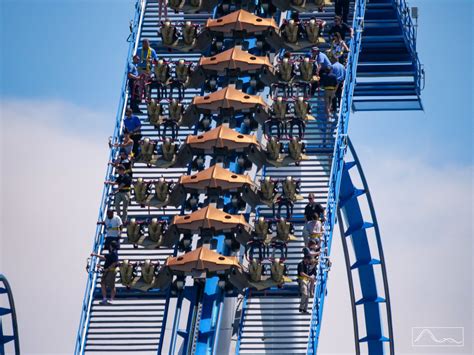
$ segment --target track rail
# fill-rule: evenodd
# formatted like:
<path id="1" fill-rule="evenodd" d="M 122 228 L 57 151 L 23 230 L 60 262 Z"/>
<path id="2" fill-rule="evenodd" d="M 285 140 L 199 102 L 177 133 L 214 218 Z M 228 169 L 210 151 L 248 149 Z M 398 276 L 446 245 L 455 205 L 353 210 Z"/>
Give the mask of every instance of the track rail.
<path id="1" fill-rule="evenodd" d="M 380 354 L 385 352 L 387 343 L 390 355 L 395 353 L 390 299 L 387 273 L 380 232 L 373 203 L 367 181 L 363 172 L 361 163 L 350 140 L 348 140 L 349 151 L 352 159 L 344 164 L 338 215 L 339 225 L 346 264 L 352 308 L 355 340 L 355 348 L 356 354 L 361 354 L 361 344 L 367 343 L 367 349 L 362 349 L 362 353 Z M 370 220 L 366 222 L 360 201 L 364 197 L 369 208 Z M 356 188 L 350 173 L 355 166 L 356 170 L 355 177 L 362 182 L 362 189 Z M 361 292 L 357 296 L 354 286 L 354 278 L 359 284 Z M 359 313 L 364 318 L 365 332 L 359 324 Z M 382 278 L 383 290 L 379 292 L 377 284 Z M 379 307 L 385 305 L 385 317 L 380 316 L 383 312 Z M 349 251 L 348 242 L 349 237 L 353 248 Z M 371 240 L 375 240 L 375 248 Z M 366 335 L 361 339 L 361 333 Z M 372 229 L 374 233 L 368 233 Z M 384 335 L 388 333 L 388 338 Z"/>
<path id="2" fill-rule="evenodd" d="M 122 83 L 120 100 L 117 111 L 113 135 L 113 139 L 118 139 L 122 130 L 122 122 L 128 98 L 127 82 L 128 66 L 129 59 L 138 46 L 137 38 L 142 23 L 145 0 L 137 0 L 135 7 L 136 9 L 132 27 L 132 32 L 128 39 L 129 46 Z M 95 258 L 91 260 L 90 270 L 88 274 L 79 327 L 76 339 L 75 350 L 75 354 L 82 354 L 85 349 L 85 341 L 89 326 L 92 304 L 97 281 L 97 273 L 95 272 L 98 260 Z M 110 185 L 104 185 L 98 216 L 98 220 L 103 220 L 106 212 L 108 198 L 112 189 Z M 100 253 L 104 240 L 104 234 L 101 226 L 97 226 L 94 238 L 92 252 Z M 107 178 L 112 175 L 113 169 L 111 165 L 108 165 L 105 176 Z M 109 162 L 115 157 L 116 152 L 111 150 L 109 156 Z"/>
<path id="3" fill-rule="evenodd" d="M 8 302 L 2 302 L 2 305 L 6 305 L 8 303 L 8 308 L 0 307 L 0 353 L 2 354 L 6 353 L 5 346 L 9 346 L 10 342 L 13 342 L 14 354 L 19 355 L 20 353 L 20 348 L 18 326 L 15 305 L 12 290 L 6 276 L 0 273 L 0 294 L 7 294 Z M 9 315 L 11 319 L 11 327 L 12 335 L 4 335 L 3 323 Z"/>
<path id="4" fill-rule="evenodd" d="M 365 0 L 355 0 L 353 23 L 354 37 L 351 43 L 342 98 L 338 118 L 338 123 L 330 175 L 329 189 L 326 208 L 327 216 L 324 239 L 323 251 L 320 259 L 329 258 L 330 254 L 334 227 L 336 222 L 337 209 L 343 169 L 344 159 L 347 149 L 347 137 L 352 101 L 356 80 L 358 58 L 361 46 L 365 10 L 366 4 Z M 313 305 L 310 333 L 307 350 L 308 353 L 317 353 L 322 320 L 323 311 L 328 279 L 328 274 L 329 270 L 326 263 L 319 263 L 318 278 Z"/>

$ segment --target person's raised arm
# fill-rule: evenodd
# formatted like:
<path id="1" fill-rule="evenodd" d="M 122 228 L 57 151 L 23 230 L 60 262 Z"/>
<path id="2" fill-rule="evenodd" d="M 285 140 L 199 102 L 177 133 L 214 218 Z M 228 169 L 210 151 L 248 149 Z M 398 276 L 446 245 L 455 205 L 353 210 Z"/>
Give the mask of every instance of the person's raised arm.
<path id="1" fill-rule="evenodd" d="M 350 50 L 350 49 L 347 45 L 345 41 L 342 41 L 342 45 L 343 45 L 345 51 L 349 52 Z"/>
<path id="2" fill-rule="evenodd" d="M 102 260 L 105 260 L 106 259 L 105 256 L 98 254 L 93 252 L 93 253 L 90 254 L 91 257 L 97 257 Z"/>

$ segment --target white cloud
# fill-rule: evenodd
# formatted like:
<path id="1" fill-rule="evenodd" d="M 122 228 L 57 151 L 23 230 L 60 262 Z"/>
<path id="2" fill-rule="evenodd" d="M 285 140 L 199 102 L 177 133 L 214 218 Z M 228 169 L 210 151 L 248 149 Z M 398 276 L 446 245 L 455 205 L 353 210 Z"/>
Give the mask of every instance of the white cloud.
<path id="1" fill-rule="evenodd" d="M 9 101 L 1 103 L 2 126 L 1 184 L 2 208 L 1 269 L 10 279 L 17 304 L 23 353 L 71 354 L 74 345 L 85 283 L 85 259 L 90 251 L 107 159 L 106 136 L 110 134 L 114 115 L 99 114 L 62 102 Z M 358 151 L 363 163 L 378 215 L 388 269 L 394 320 L 397 353 L 423 353 L 411 347 L 410 331 L 412 326 L 466 326 L 466 336 L 472 333 L 472 167 L 459 167 L 447 164 L 433 167 L 415 157 L 397 157 L 362 147 Z M 320 354 L 353 354 L 351 315 L 344 262 L 337 230 L 333 246 L 333 266 L 330 277 L 320 345 Z M 472 338 L 465 340 L 472 345 Z M 467 345 L 463 350 L 469 352 Z"/>
<path id="2" fill-rule="evenodd" d="M 94 122 L 105 120 L 112 126 L 113 116 L 109 118 L 65 103 L 57 102 L 14 101 L 1 103 L 2 126 L 1 194 L 2 198 L 2 246 L 1 263 L 2 271 L 9 279 L 13 289 L 18 316 L 22 353 L 72 353 L 80 315 L 81 305 L 85 284 L 85 261 L 91 247 L 108 154 L 105 132 L 88 133 L 82 126 L 95 128 Z M 81 124 L 67 124 L 81 119 Z M 102 133 L 102 139 L 93 138 Z"/>

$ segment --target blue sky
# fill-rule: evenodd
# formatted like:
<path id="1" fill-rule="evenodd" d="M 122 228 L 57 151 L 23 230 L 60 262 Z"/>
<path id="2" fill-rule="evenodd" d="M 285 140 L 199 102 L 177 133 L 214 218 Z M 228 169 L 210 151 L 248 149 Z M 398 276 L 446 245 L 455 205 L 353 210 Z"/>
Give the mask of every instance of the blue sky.
<path id="1" fill-rule="evenodd" d="M 1 27 L 2 39 L 0 95 L 4 97 L 52 100 L 64 100 L 94 110 L 114 112 L 117 107 L 128 44 L 126 40 L 129 33 L 128 25 L 134 14 L 134 0 L 102 0 L 98 1 L 86 0 L 2 0 L 0 4 L 1 10 Z M 104 118 L 104 122 L 111 126 L 112 122 Z"/>
<path id="2" fill-rule="evenodd" d="M 128 23 L 134 14 L 134 0 L 0 0 L 1 52 L 0 98 L 7 101 L 11 99 L 66 102 L 103 115 L 103 119 L 94 121 L 84 120 L 84 129 L 111 132 L 119 96 L 128 45 L 126 41 L 129 32 Z M 420 158 L 434 166 L 449 165 L 467 166 L 472 164 L 473 74 L 472 70 L 473 0 L 413 0 L 409 4 L 419 7 L 419 28 L 418 45 L 419 55 L 427 73 L 426 87 L 422 95 L 425 112 L 358 113 L 352 116 L 350 132 L 356 146 L 377 150 L 381 158 L 386 154 Z M 63 117 L 63 126 L 68 127 L 74 119 L 74 129 L 81 127 L 80 117 Z"/>
<path id="3" fill-rule="evenodd" d="M 4 98 L 49 99 L 62 100 L 109 114 L 116 110 L 127 48 L 128 22 L 133 16 L 133 0 L 41 0 L 1 0 L 1 27 L 2 39 L 0 96 Z M 423 94 L 425 113 L 415 112 L 368 113 L 354 115 L 351 124 L 350 133 L 356 146 L 370 144 L 391 153 L 417 154 L 434 165 L 450 163 L 464 165 L 472 163 L 472 77 L 472 28 L 473 2 L 469 0 L 415 0 L 410 5 L 418 6 L 420 15 L 418 49 L 427 74 L 426 88 Z M 99 127 L 111 126 L 113 118 L 104 118 Z M 417 142 L 414 153 L 412 142 Z"/>

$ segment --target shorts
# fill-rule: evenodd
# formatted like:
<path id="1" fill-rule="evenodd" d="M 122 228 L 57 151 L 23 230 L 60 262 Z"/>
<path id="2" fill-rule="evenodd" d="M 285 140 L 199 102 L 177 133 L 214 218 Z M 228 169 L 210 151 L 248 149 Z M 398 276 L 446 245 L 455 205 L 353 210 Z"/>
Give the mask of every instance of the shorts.
<path id="1" fill-rule="evenodd" d="M 105 270 L 102 276 L 101 284 L 105 284 L 106 287 L 111 288 L 115 288 L 115 285 L 116 273 L 115 269 L 111 270 L 107 269 L 109 270 Z"/>
<path id="2" fill-rule="evenodd" d="M 332 100 L 335 96 L 335 94 L 336 90 L 332 89 L 325 89 L 325 98 L 328 100 Z"/>

